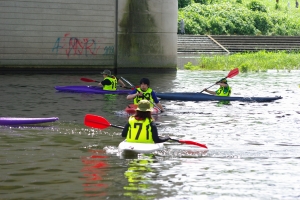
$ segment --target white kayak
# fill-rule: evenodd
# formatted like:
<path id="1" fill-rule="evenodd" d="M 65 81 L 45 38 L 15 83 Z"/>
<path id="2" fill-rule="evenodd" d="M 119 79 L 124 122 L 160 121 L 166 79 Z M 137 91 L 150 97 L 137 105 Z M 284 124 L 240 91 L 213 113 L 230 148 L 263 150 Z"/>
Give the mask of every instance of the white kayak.
<path id="1" fill-rule="evenodd" d="M 164 144 L 162 143 L 134 143 L 128 142 L 125 140 L 121 142 L 118 147 L 120 153 L 121 151 L 123 154 L 130 153 L 151 153 L 158 150 L 162 150 L 164 148 Z"/>

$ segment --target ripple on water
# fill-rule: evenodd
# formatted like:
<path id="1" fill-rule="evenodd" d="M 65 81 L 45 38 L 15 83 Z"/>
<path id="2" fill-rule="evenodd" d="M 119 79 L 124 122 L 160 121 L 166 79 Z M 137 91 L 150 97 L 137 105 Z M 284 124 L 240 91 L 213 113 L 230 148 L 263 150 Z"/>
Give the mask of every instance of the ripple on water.
<path id="1" fill-rule="evenodd" d="M 109 127 L 103 130 L 91 129 L 83 124 L 84 115 L 90 113 L 105 117 L 113 124 L 124 126 L 128 118 L 124 111 L 125 106 L 132 102 L 126 100 L 126 95 L 118 95 L 112 100 L 100 95 L 85 95 L 70 93 L 56 93 L 53 87 L 57 85 L 73 85 L 79 81 L 81 76 L 57 75 L 53 76 L 35 75 L 26 76 L 8 75 L 1 75 L 1 101 L 0 108 L 2 116 L 23 117 L 38 117 L 59 116 L 59 121 L 47 125 L 10 127 L 0 126 L 0 137 L 1 199 L 21 199 L 25 197 L 32 199 L 67 199 L 103 198 L 132 199 L 146 198 L 153 199 L 298 199 L 300 187 L 299 169 L 300 163 L 299 137 L 300 123 L 299 97 L 300 93 L 298 85 L 300 75 L 298 71 L 289 73 L 272 71 L 265 73 L 242 73 L 229 80 L 234 96 L 282 96 L 283 98 L 274 102 L 263 103 L 233 102 L 227 106 L 218 106 L 216 102 L 189 102 L 160 100 L 166 111 L 155 118 L 160 135 L 168 135 L 176 139 L 184 139 L 206 144 L 209 150 L 202 149 L 192 145 L 185 145 L 167 142 L 164 150 L 156 152 L 155 156 L 141 155 L 130 158 L 121 158 L 117 146 L 122 140 L 119 129 Z M 147 75 L 151 80 L 151 87 L 158 92 L 198 92 L 224 76 L 228 72 L 204 72 L 179 70 L 174 74 Z M 131 74 L 127 77 L 135 84 L 138 84 L 141 76 Z M 99 79 L 99 75 L 91 75 L 90 78 Z"/>

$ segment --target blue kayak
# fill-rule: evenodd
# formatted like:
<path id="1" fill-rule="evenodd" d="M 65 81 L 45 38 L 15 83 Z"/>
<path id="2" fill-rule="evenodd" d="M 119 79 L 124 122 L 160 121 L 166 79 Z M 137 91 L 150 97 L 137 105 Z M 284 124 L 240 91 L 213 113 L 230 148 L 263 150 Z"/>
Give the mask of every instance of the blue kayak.
<path id="1" fill-rule="evenodd" d="M 118 90 L 112 91 L 104 90 L 100 87 L 96 86 L 55 86 L 55 89 L 59 91 L 60 92 L 68 92 L 81 93 L 85 93 L 102 94 L 128 94 L 132 91 L 130 90 Z"/>
<path id="2" fill-rule="evenodd" d="M 44 123 L 57 121 L 60 118 L 56 117 L 40 118 L 31 118 L 13 117 L 0 117 L 0 125 L 16 125 L 31 124 Z"/>
<path id="3" fill-rule="evenodd" d="M 277 100 L 282 98 L 281 96 L 269 97 L 236 97 L 232 96 L 228 97 L 211 95 L 207 94 L 199 93 L 190 93 L 184 92 L 186 93 L 156 93 L 157 97 L 167 100 L 172 100 L 191 101 L 234 101 L 253 102 L 269 102 Z"/>

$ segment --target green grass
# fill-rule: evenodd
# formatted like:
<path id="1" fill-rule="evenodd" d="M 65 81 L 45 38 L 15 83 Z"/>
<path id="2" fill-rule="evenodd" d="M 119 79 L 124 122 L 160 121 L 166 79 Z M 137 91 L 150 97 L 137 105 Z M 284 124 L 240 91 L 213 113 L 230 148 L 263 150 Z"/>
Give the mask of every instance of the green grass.
<path id="1" fill-rule="evenodd" d="M 282 51 L 280 52 L 272 52 L 261 51 L 253 53 L 238 53 L 230 55 L 217 55 L 209 57 L 203 57 L 199 58 L 199 64 L 195 66 L 189 62 L 183 67 L 188 70 L 230 70 L 234 68 L 238 68 L 242 72 L 264 72 L 271 69 L 282 70 L 296 70 L 300 69 L 300 58 L 299 53 L 287 53 Z"/>

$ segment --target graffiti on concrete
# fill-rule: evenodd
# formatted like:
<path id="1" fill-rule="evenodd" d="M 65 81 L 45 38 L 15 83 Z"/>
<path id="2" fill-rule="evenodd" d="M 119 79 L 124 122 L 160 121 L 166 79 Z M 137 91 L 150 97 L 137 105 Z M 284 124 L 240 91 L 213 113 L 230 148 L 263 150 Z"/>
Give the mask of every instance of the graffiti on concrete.
<path id="1" fill-rule="evenodd" d="M 114 54 L 114 46 L 105 46 L 104 49 L 104 55 L 107 55 Z"/>
<path id="2" fill-rule="evenodd" d="M 70 56 L 74 56 L 85 55 L 85 56 L 101 54 L 98 51 L 103 48 L 103 55 L 113 55 L 114 53 L 114 46 L 106 46 L 101 48 L 100 43 L 102 42 L 98 41 L 98 42 L 94 39 L 84 38 L 70 37 L 70 33 L 66 33 L 63 38 L 59 37 L 57 39 L 51 51 L 57 54 L 64 54 L 69 58 Z"/>

